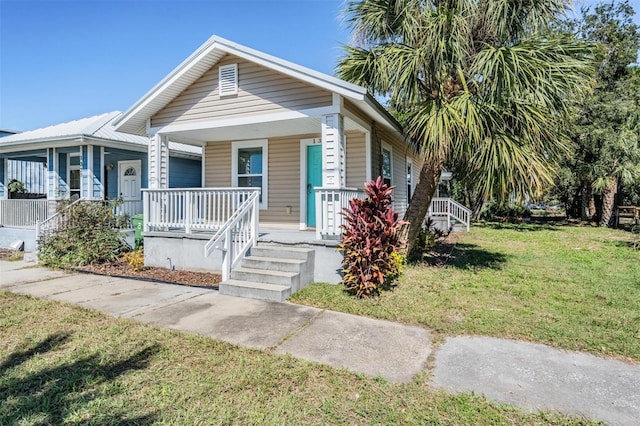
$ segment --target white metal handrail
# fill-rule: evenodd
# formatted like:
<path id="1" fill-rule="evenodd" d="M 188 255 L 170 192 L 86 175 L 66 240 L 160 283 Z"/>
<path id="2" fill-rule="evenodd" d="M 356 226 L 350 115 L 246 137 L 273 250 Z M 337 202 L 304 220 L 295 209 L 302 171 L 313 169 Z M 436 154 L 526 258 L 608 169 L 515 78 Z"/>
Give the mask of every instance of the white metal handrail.
<path id="1" fill-rule="evenodd" d="M 2 199 L 0 202 L 0 226 L 23 228 L 32 228 L 40 221 L 46 220 L 48 215 L 48 201 L 45 199 Z"/>
<path id="2" fill-rule="evenodd" d="M 343 209 L 348 207 L 351 199 L 364 197 L 364 192 L 356 188 L 327 188 L 321 187 L 316 189 L 316 235 L 317 239 L 328 238 L 338 238 L 342 233 L 341 225 L 345 222 L 342 213 Z"/>
<path id="3" fill-rule="evenodd" d="M 82 199 L 77 199 L 70 204 L 63 210 L 56 213 L 42 222 L 36 222 L 36 242 L 42 237 L 40 236 L 48 235 L 58 228 L 63 222 L 66 216 L 66 214 L 71 208 L 79 203 Z"/>
<path id="4" fill-rule="evenodd" d="M 447 225 L 450 229 L 452 218 L 460 222 L 466 226 L 467 233 L 470 229 L 470 225 L 471 211 L 467 208 L 454 200 L 450 198 L 432 198 L 429 210 L 429 215 L 440 216 L 447 216 Z"/>
<path id="5" fill-rule="evenodd" d="M 204 248 L 204 256 L 208 257 L 214 250 L 218 249 L 222 251 L 222 281 L 228 280 L 232 269 L 236 264 L 246 253 L 249 249 L 257 244 L 259 212 L 259 191 L 255 190 L 250 195 L 220 228 L 206 244 Z"/>
<path id="6" fill-rule="evenodd" d="M 191 231 L 216 230 L 223 226 L 227 221 L 249 196 L 257 190 L 256 188 L 195 188 L 189 189 L 143 189 L 144 231 L 182 231 L 186 233 L 193 233 Z"/>

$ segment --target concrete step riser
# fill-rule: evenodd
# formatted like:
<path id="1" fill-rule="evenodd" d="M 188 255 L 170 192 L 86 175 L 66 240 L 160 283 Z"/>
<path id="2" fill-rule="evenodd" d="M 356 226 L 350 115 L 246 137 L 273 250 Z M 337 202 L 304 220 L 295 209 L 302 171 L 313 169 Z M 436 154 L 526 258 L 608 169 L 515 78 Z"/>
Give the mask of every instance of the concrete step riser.
<path id="1" fill-rule="evenodd" d="M 258 260 L 247 257 L 242 260 L 242 267 L 246 268 L 259 269 L 270 270 L 284 272 L 294 272 L 299 273 L 303 264 L 298 263 L 296 264 L 281 262 L 276 258 L 269 260 Z"/>
<path id="2" fill-rule="evenodd" d="M 282 285 L 297 289 L 299 288 L 299 274 L 292 277 L 273 275 L 265 273 L 261 273 L 250 271 L 244 271 L 236 270 L 231 272 L 231 278 L 236 280 L 271 284 Z"/>
<path id="3" fill-rule="evenodd" d="M 309 251 L 313 250 L 299 249 L 295 250 L 291 249 L 278 247 L 271 247 L 259 246 L 251 249 L 251 255 L 253 256 L 274 258 L 285 259 L 293 259 L 307 261 L 310 255 Z"/>
<path id="4" fill-rule="evenodd" d="M 224 295 L 248 298 L 281 302 L 290 297 L 292 293 L 291 289 L 281 290 L 272 290 L 253 288 L 242 287 L 233 285 L 226 285 L 222 282 L 219 286 L 219 293 Z"/>

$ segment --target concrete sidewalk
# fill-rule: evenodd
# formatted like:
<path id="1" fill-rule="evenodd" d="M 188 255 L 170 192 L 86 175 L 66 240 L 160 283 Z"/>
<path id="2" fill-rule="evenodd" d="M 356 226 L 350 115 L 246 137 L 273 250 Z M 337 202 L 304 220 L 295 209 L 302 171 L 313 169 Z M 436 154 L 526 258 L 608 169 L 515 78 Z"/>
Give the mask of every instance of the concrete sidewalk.
<path id="1" fill-rule="evenodd" d="M 291 354 L 297 357 L 384 378 L 394 382 L 407 382 L 424 369 L 428 357 L 432 355 L 431 386 L 455 393 L 472 391 L 483 394 L 491 399 L 533 411 L 552 410 L 618 425 L 640 425 L 640 366 L 580 353 L 563 351 L 546 346 L 493 338 L 463 336 L 448 339 L 433 353 L 429 332 L 423 328 L 291 304 L 244 299 L 221 295 L 214 290 L 84 274 L 69 274 L 38 267 L 31 262 L 0 262 L 0 289 L 71 303 L 162 327 L 197 333 L 238 345 Z"/>
<path id="2" fill-rule="evenodd" d="M 291 354 L 297 357 L 384 378 L 393 382 L 407 382 L 422 370 L 432 350 L 430 335 L 424 328 L 350 315 L 287 303 L 279 303 L 220 295 L 216 290 L 86 274 L 70 274 L 39 267 L 30 262 L 0 262 L 0 288 L 18 293 L 77 304 L 84 307 L 96 309 L 109 314 L 163 327 L 201 334 L 237 345 Z"/>

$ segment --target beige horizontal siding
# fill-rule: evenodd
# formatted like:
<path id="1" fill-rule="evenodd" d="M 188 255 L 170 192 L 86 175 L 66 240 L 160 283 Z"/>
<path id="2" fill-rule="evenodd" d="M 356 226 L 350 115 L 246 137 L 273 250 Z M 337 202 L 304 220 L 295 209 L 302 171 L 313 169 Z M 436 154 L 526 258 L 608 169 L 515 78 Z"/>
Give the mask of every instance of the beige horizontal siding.
<path id="1" fill-rule="evenodd" d="M 366 147 L 365 134 L 361 132 L 346 132 L 346 187 L 363 188 L 366 177 Z"/>
<path id="2" fill-rule="evenodd" d="M 299 135 L 268 139 L 268 204 L 266 209 L 260 211 L 260 223 L 267 224 L 298 224 L 300 211 L 300 140 L 303 139 L 320 137 L 319 133 L 310 135 Z M 209 142 L 205 148 L 205 187 L 232 187 L 232 172 L 231 168 L 232 158 L 232 142 Z M 287 214 L 287 206 L 291 206 L 291 213 Z"/>
<path id="3" fill-rule="evenodd" d="M 300 140 L 306 136 L 290 136 L 279 138 L 271 138 L 268 142 L 269 155 L 268 174 L 268 209 L 260 211 L 260 223 L 299 223 L 300 205 Z M 292 207 L 291 214 L 287 214 L 287 205 Z"/>
<path id="4" fill-rule="evenodd" d="M 172 123 L 179 123 L 253 115 L 291 110 L 297 110 L 332 105 L 332 93 L 292 78 L 259 65 L 231 55 L 227 55 L 193 84 L 150 119 L 153 127 L 168 125 Z M 221 98 L 218 93 L 218 66 L 238 63 L 238 94 Z"/>
<path id="5" fill-rule="evenodd" d="M 214 188 L 226 188 L 232 186 L 231 155 L 231 142 L 210 142 L 205 147 L 205 154 L 204 158 L 205 164 L 205 187 Z"/>
<path id="6" fill-rule="evenodd" d="M 371 122 L 371 118 L 365 113 L 358 108 L 355 104 L 346 99 L 343 100 L 343 105 L 345 109 L 349 111 L 350 113 L 359 118 L 362 122 L 366 123 L 370 123 Z"/>

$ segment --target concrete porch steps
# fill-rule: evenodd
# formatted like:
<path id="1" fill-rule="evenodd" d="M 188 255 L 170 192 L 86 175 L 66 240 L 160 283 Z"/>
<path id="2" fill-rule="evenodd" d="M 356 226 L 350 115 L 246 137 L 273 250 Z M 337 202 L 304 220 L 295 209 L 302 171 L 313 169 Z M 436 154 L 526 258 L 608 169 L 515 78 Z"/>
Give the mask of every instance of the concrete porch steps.
<path id="1" fill-rule="evenodd" d="M 296 291 L 313 281 L 313 274 L 315 258 L 315 253 L 314 249 L 296 248 L 284 246 L 271 246 L 258 246 L 251 249 L 250 255 L 244 258 L 239 267 L 232 269 L 230 279 L 220 283 L 219 290 L 220 294 L 258 299 L 277 301 L 284 301 Z"/>

